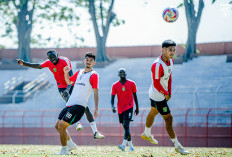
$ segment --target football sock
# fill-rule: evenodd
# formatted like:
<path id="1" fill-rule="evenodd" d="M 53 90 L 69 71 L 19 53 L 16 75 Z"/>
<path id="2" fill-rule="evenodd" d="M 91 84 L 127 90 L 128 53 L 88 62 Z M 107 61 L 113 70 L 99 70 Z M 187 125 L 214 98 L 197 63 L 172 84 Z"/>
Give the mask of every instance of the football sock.
<path id="1" fill-rule="evenodd" d="M 73 142 L 71 138 L 71 136 L 69 140 L 67 140 L 67 145 L 71 145 Z"/>
<path id="2" fill-rule="evenodd" d="M 145 132 L 144 130 L 145 135 L 149 137 L 150 135 L 151 137 L 151 128 L 149 128 L 145 126 Z"/>
<path id="3" fill-rule="evenodd" d="M 93 133 L 98 132 L 95 121 L 94 121 L 90 123 L 90 125 L 92 129 Z"/>
<path id="4" fill-rule="evenodd" d="M 133 147 L 132 141 L 128 141 L 128 143 L 129 147 Z"/>
<path id="5" fill-rule="evenodd" d="M 67 144 L 66 146 L 62 146 L 62 149 L 67 149 L 68 148 Z"/>
<path id="6" fill-rule="evenodd" d="M 124 139 L 122 143 L 123 146 L 126 146 L 127 142 L 128 141 Z"/>
<path id="7" fill-rule="evenodd" d="M 175 147 L 181 146 L 181 145 L 177 139 L 176 137 L 173 139 L 171 139 Z"/>

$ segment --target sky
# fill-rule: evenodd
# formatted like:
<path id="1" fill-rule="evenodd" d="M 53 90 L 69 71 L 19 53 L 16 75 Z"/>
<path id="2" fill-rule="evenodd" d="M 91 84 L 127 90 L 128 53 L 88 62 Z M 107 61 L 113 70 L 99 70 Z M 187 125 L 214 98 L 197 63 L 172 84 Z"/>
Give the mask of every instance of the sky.
<path id="1" fill-rule="evenodd" d="M 115 10 L 117 11 L 119 18 L 125 18 L 126 24 L 121 26 L 117 28 L 111 29 L 107 45 L 146 45 L 161 44 L 164 40 L 168 39 L 172 39 L 178 43 L 185 43 L 187 39 L 187 24 L 184 7 L 179 9 L 179 19 L 173 23 L 169 23 L 165 22 L 162 18 L 162 13 L 165 8 L 170 7 L 175 7 L 184 1 L 180 0 L 147 0 L 145 5 L 143 0 L 117 0 L 115 6 Z M 211 5 L 211 0 L 205 0 L 205 7 L 203 11 L 202 16 L 197 35 L 197 42 L 200 43 L 211 42 L 228 41 L 232 41 L 232 21 L 228 19 L 232 19 L 232 10 L 228 10 L 226 13 L 224 6 L 228 8 L 228 0 L 219 0 L 213 5 Z M 120 34 L 123 40 L 119 40 L 115 37 Z M 129 4 L 131 6 L 128 8 Z"/>
<path id="2" fill-rule="evenodd" d="M 130 46 L 153 45 L 160 45 L 165 39 L 171 39 L 175 41 L 179 44 L 183 44 L 186 43 L 187 37 L 187 25 L 184 7 L 178 9 L 179 13 L 179 19 L 173 23 L 167 23 L 162 18 L 162 13 L 165 8 L 170 7 L 177 7 L 184 0 L 115 0 L 114 11 L 119 19 L 125 20 L 125 24 L 115 27 L 111 26 L 109 32 L 106 45 L 107 47 L 116 46 Z M 205 4 L 201 19 L 197 35 L 197 43 L 221 42 L 226 41 L 232 41 L 232 9 L 231 11 L 232 5 L 228 4 L 229 0 L 218 0 L 212 5 L 210 0 L 204 0 Z M 78 36 L 82 37 L 86 40 L 82 43 L 79 41 L 74 40 L 72 34 L 64 27 L 55 27 L 51 30 L 50 28 L 45 28 L 42 32 L 39 28 L 42 26 L 36 25 L 33 29 L 32 36 L 39 32 L 46 36 L 51 35 L 53 40 L 62 37 L 64 47 L 69 47 L 73 45 L 82 46 L 89 46 L 93 47 L 96 46 L 95 37 L 92 24 L 89 20 L 90 16 L 86 9 L 79 9 L 81 17 L 80 26 L 77 28 L 73 28 L 72 33 L 74 33 Z M 15 48 L 18 46 L 10 39 L 1 39 L 0 44 L 6 45 L 8 47 Z M 55 43 L 47 43 L 44 47 L 55 47 Z M 198 0 L 195 0 L 196 3 Z"/>

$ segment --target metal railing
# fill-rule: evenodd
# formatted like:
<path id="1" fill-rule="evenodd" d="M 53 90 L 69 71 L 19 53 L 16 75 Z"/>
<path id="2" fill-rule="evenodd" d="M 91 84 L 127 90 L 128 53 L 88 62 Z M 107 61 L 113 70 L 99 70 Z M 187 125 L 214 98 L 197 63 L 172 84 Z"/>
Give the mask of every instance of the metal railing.
<path id="1" fill-rule="evenodd" d="M 51 84 L 46 79 L 48 75 L 47 73 L 42 73 L 42 74 L 32 81 L 28 83 L 27 81 L 22 81 L 22 77 L 17 78 L 15 77 L 14 77 L 10 80 L 4 83 L 4 87 L 6 91 L 7 90 L 4 94 L 0 96 L 1 101 L 0 102 L 3 103 L 10 103 L 14 104 L 16 103 L 23 102 L 29 98 L 38 90 L 44 88 L 48 88 Z"/>

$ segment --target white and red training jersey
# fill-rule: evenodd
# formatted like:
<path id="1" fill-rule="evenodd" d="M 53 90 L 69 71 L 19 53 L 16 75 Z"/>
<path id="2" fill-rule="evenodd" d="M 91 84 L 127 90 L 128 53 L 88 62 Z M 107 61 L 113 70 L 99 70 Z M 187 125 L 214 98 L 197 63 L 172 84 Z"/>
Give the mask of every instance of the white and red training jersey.
<path id="1" fill-rule="evenodd" d="M 171 95 L 171 90 L 172 78 L 171 76 L 174 62 L 173 59 L 170 59 L 168 63 L 167 63 L 161 59 L 163 58 L 160 55 L 154 62 L 151 69 L 152 73 L 152 82 L 149 91 L 149 96 L 152 100 L 157 101 L 162 101 L 165 99 L 164 95 Z"/>
<path id="2" fill-rule="evenodd" d="M 96 71 L 85 72 L 84 69 L 82 69 L 78 71 L 71 77 L 70 78 L 71 81 L 74 82 L 74 85 L 72 93 L 67 103 L 66 102 L 66 106 L 81 105 L 85 107 L 87 107 L 88 100 L 94 88 L 97 89 L 99 88 L 99 77 Z"/>

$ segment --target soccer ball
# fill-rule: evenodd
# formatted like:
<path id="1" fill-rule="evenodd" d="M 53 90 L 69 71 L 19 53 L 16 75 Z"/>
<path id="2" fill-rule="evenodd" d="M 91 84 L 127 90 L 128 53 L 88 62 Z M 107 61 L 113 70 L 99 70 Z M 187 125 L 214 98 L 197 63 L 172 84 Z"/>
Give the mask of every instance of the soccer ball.
<path id="1" fill-rule="evenodd" d="M 178 10 L 174 8 L 166 8 L 163 12 L 163 19 L 167 22 L 171 23 L 176 21 L 178 19 L 179 15 Z"/>

